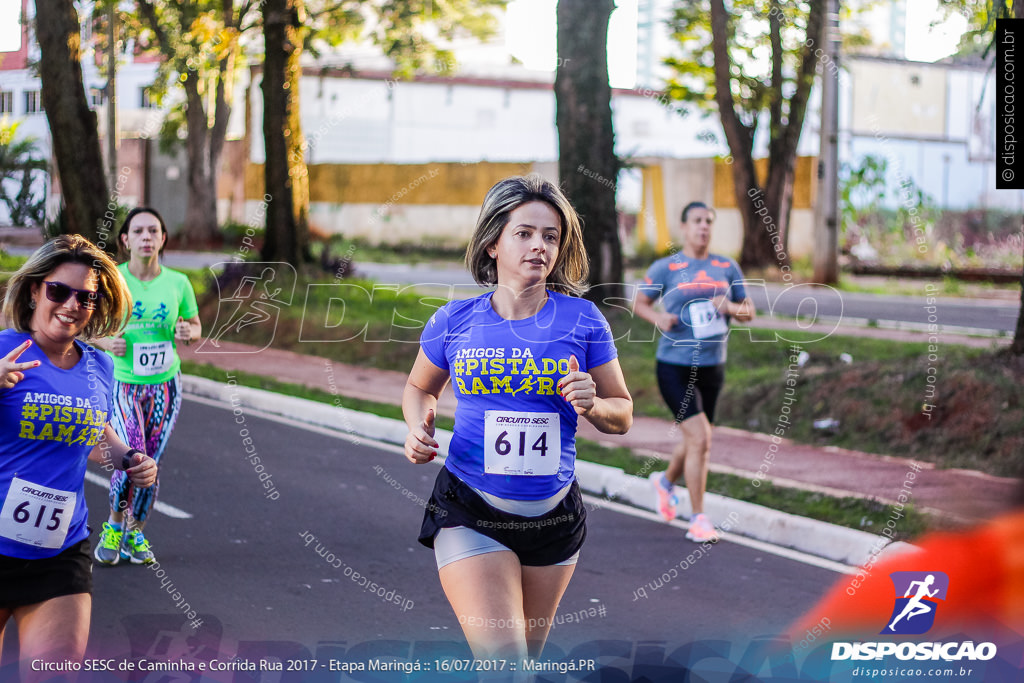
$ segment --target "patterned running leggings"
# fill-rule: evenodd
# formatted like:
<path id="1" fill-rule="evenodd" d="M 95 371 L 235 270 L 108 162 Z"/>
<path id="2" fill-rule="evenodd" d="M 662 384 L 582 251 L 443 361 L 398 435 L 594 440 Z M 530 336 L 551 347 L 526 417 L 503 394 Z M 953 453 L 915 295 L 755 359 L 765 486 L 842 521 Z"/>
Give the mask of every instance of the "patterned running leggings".
<path id="1" fill-rule="evenodd" d="M 140 522 L 145 521 L 156 499 L 159 486 L 159 467 L 161 459 L 180 411 L 181 403 L 181 373 L 166 382 L 154 384 L 132 384 L 114 381 L 114 403 L 110 422 L 118 436 L 130 447 L 143 451 L 157 462 L 158 468 L 157 480 L 151 487 L 144 489 L 135 489 L 132 497 L 132 487 L 123 471 L 115 470 L 111 478 L 110 493 L 109 497 L 111 510 L 127 512 L 128 500 L 132 498 L 130 515 Z"/>

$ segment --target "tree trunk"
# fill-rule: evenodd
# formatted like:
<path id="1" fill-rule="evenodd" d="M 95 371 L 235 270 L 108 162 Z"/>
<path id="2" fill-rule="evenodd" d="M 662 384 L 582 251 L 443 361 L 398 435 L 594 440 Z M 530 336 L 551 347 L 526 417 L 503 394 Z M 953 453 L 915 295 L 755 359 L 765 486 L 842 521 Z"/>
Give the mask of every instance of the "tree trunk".
<path id="1" fill-rule="evenodd" d="M 265 190 L 268 202 L 266 231 L 262 257 L 266 261 L 283 261 L 299 266 L 312 260 L 309 249 L 308 218 L 309 195 L 307 170 L 304 158 L 304 147 L 299 119 L 299 87 L 302 22 L 304 11 L 302 0 L 268 0 L 263 6 L 264 28 L 264 62 L 262 86 L 264 104 L 265 174 Z"/>
<path id="2" fill-rule="evenodd" d="M 1014 338 L 1010 348 L 1011 353 L 1019 356 L 1024 355 L 1024 270 L 1022 270 L 1021 285 L 1021 304 L 1015 330 Z"/>
<path id="3" fill-rule="evenodd" d="M 807 40 L 796 81 L 797 85 L 784 118 L 779 98 L 770 103 L 770 132 L 768 170 L 763 187 L 758 183 L 752 157 L 752 144 L 756 123 L 746 126 L 736 113 L 731 88 L 732 62 L 727 48 L 731 39 L 727 13 L 723 0 L 711 0 L 711 19 L 715 77 L 715 98 L 733 161 L 732 166 L 735 198 L 743 221 L 744 235 L 739 262 L 741 268 L 788 267 L 789 259 L 785 247 L 792 204 L 797 148 L 816 67 L 814 48 L 821 45 L 824 11 L 823 2 L 812 2 L 807 27 Z M 781 62 L 773 53 L 773 84 L 781 79 Z M 781 42 L 775 34 L 778 25 L 772 23 L 771 44 L 780 50 Z"/>
<path id="4" fill-rule="evenodd" d="M 111 252 L 116 250 L 116 227 L 113 223 L 113 211 L 108 212 L 108 201 L 116 203 L 117 197 L 109 197 L 95 114 L 89 108 L 84 88 L 80 59 L 80 24 L 78 15 L 71 0 L 36 0 L 36 32 L 41 51 L 39 66 L 43 102 L 51 134 L 54 155 L 60 180 L 63 206 L 68 232 L 81 234 Z"/>
<path id="5" fill-rule="evenodd" d="M 798 144 L 802 130 L 810 95 L 820 60 L 817 52 L 824 45 L 827 4 L 824 0 L 817 0 L 810 3 L 804 47 L 799 70 L 796 77 L 797 87 L 790 99 L 785 124 L 779 131 L 772 130 L 766 186 L 766 194 L 777 207 L 778 229 L 782 242 L 784 260 L 776 257 L 778 265 L 788 264 L 789 221 L 791 215 Z M 827 69 L 834 65 L 822 61 L 821 69 Z"/>
<path id="6" fill-rule="evenodd" d="M 711 0 L 712 43 L 714 58 L 715 86 L 715 98 L 723 128 L 733 161 L 731 165 L 733 176 L 734 194 L 743 223 L 744 235 L 738 264 L 744 269 L 767 266 L 771 263 L 771 244 L 767 224 L 775 225 L 775 216 L 767 212 L 765 197 L 757 179 L 752 155 L 756 118 L 751 126 L 744 124 L 735 110 L 731 87 L 731 58 L 728 51 L 729 35 L 728 16 L 722 0 Z"/>
<path id="7" fill-rule="evenodd" d="M 185 244 L 200 245 L 212 243 L 219 235 L 217 218 L 216 189 L 219 158 L 213 159 L 211 134 L 208 125 L 203 99 L 199 91 L 197 74 L 188 71 L 183 83 L 187 98 L 186 121 L 187 130 L 186 147 L 188 162 L 188 197 L 185 222 L 181 233 Z"/>
<path id="8" fill-rule="evenodd" d="M 1010 352 L 1015 355 L 1024 356 L 1024 264 L 1022 264 L 1021 289 L 1021 304 L 1015 330 L 1014 338 L 1010 348 Z M 1019 19 L 1024 18 L 1024 0 L 1014 0 L 1013 6 L 1014 14 L 1014 18 Z M 1024 251 L 1024 224 L 1022 224 L 1022 251 Z"/>
<path id="9" fill-rule="evenodd" d="M 769 239 L 768 249 L 772 264 L 779 267 L 789 266 L 788 245 L 788 231 L 794 191 L 796 151 L 794 146 L 789 154 L 785 154 L 772 165 L 770 158 L 768 175 L 764 187 L 765 197 L 769 215 L 776 217 L 775 224 L 776 232 L 772 233 L 762 229 L 762 233 Z"/>
<path id="10" fill-rule="evenodd" d="M 615 197 L 619 162 L 614 153 L 614 133 L 611 108 L 611 89 L 608 81 L 607 58 L 607 32 L 610 14 L 614 8 L 614 0 L 559 0 L 557 5 L 558 27 L 558 63 L 554 87 L 556 99 L 556 123 L 559 140 L 559 177 L 563 189 L 578 211 L 584 223 L 584 243 L 590 259 L 590 283 L 592 288 L 586 297 L 598 303 L 606 298 L 622 296 L 622 254 L 618 231 Z"/>
<path id="11" fill-rule="evenodd" d="M 188 201 L 182 235 L 186 243 L 210 244 L 220 238 L 217 215 L 217 186 L 228 121 L 230 116 L 235 64 L 239 48 L 237 42 L 233 42 L 228 53 L 218 64 L 213 109 L 214 122 L 211 128 L 206 104 L 200 92 L 200 73 L 191 69 L 182 72 L 182 84 L 186 94 L 186 151 L 188 159 Z M 154 34 L 165 58 L 173 58 L 177 50 L 162 28 L 154 4 L 143 0 L 138 0 L 139 11 Z M 223 26 L 237 28 L 233 4 L 233 0 L 223 0 L 221 7 Z M 182 19 L 186 24 L 195 19 L 189 5 L 183 5 Z"/>

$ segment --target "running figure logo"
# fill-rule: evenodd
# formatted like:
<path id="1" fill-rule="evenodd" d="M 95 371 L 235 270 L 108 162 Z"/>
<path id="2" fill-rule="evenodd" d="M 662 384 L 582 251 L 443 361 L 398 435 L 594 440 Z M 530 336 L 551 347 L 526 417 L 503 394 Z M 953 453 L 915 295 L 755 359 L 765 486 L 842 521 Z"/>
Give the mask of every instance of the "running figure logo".
<path id="1" fill-rule="evenodd" d="M 289 263 L 249 263 L 247 273 L 240 278 L 229 296 L 219 296 L 217 318 L 211 327 L 212 332 L 197 349 L 196 353 L 255 353 L 269 347 L 274 337 L 282 308 L 291 306 L 296 278 L 296 270 Z M 222 347 L 221 341 L 230 341 L 245 329 L 251 345 L 251 332 L 258 332 L 257 338 L 264 342 L 262 347 L 243 351 L 230 351 Z M 213 264 L 212 270 L 224 264 Z"/>
<path id="2" fill-rule="evenodd" d="M 906 571 L 890 573 L 890 577 L 894 584 L 896 595 L 894 608 L 888 624 L 880 633 L 885 634 L 923 634 L 932 628 L 938 606 L 937 600 L 945 600 L 949 585 L 949 579 L 945 573 L 937 571 L 923 572 Z"/>

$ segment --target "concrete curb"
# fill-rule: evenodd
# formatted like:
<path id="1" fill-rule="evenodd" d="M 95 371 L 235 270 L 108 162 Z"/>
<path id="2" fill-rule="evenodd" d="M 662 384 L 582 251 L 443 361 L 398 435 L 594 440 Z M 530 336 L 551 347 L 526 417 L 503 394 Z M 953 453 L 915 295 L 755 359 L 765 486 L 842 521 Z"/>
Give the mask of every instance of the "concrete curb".
<path id="1" fill-rule="evenodd" d="M 709 493 L 705 497 L 705 508 L 711 519 L 721 524 L 728 519 L 728 532 L 806 553 L 851 566 L 862 566 L 883 548 L 908 547 L 905 543 L 891 543 L 885 537 L 778 511 L 762 506 Z M 354 439 L 365 438 L 403 446 L 408 429 L 403 421 L 239 385 L 230 380 L 226 383 L 183 374 L 183 388 L 186 393 L 220 402 L 235 410 L 253 409 L 335 431 Z M 647 479 L 625 473 L 619 468 L 578 460 L 576 466 L 578 478 L 585 492 L 656 513 L 655 496 Z M 453 433 L 439 428 L 434 436 L 440 445 L 438 455 L 446 457 Z M 689 499 L 686 489 L 677 487 L 681 510 L 689 510 Z M 679 518 L 688 519 L 680 512 Z"/>
<path id="2" fill-rule="evenodd" d="M 237 385 L 226 371 L 228 382 L 219 382 L 196 376 L 182 374 L 182 385 L 185 393 L 218 401 L 233 409 L 253 409 L 299 421 L 338 432 L 354 439 L 366 438 L 403 446 L 408 432 L 405 423 L 399 420 L 348 409 L 319 402 Z M 436 429 L 435 438 L 440 444 L 439 455 L 446 455 L 452 435 L 450 431 Z"/>

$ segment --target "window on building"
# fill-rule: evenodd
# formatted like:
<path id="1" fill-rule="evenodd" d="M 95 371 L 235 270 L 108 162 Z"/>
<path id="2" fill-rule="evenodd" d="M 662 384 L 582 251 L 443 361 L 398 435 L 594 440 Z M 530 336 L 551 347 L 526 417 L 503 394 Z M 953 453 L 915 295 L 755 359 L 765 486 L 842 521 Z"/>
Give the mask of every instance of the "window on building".
<path id="1" fill-rule="evenodd" d="M 105 101 L 105 89 L 100 87 L 92 87 L 90 90 L 90 95 L 91 105 L 94 107 L 102 106 Z"/>
<path id="2" fill-rule="evenodd" d="M 13 114 L 13 97 L 14 93 L 11 91 L 0 91 L 0 114 Z"/>
<path id="3" fill-rule="evenodd" d="M 42 112 L 43 109 L 40 91 L 24 91 L 25 110 L 25 114 L 33 114 Z"/>
<path id="4" fill-rule="evenodd" d="M 140 88 L 140 107 L 144 109 L 153 108 L 157 107 L 151 98 L 150 92 L 148 88 Z"/>

